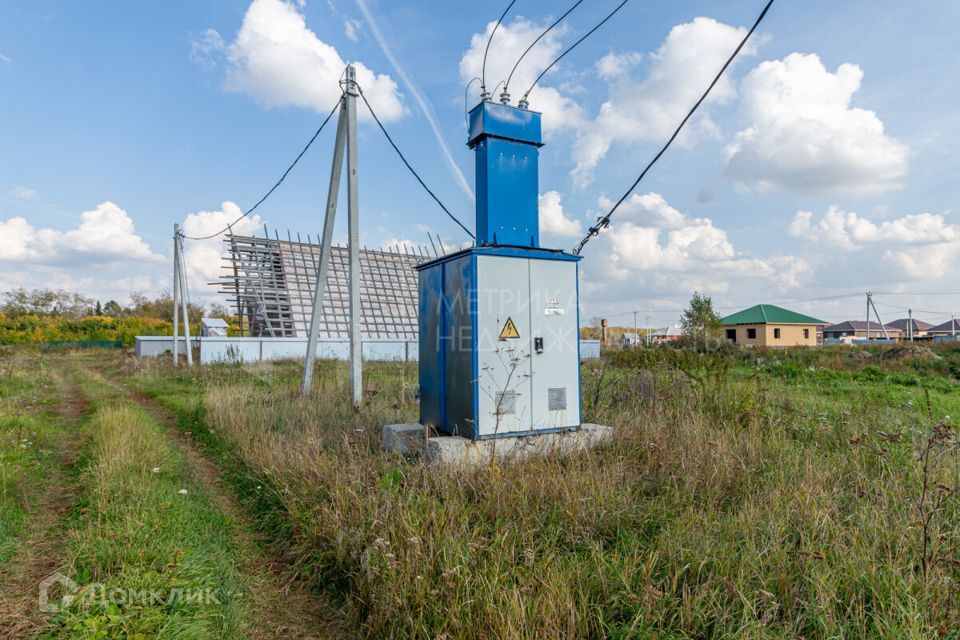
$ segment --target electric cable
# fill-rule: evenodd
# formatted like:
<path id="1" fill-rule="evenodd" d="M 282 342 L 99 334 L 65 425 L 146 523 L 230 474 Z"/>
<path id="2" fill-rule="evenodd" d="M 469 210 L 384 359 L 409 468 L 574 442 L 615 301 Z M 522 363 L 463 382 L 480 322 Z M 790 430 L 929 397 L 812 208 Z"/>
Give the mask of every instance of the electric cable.
<path id="1" fill-rule="evenodd" d="M 485 73 L 486 63 L 489 50 L 493 38 L 496 32 L 506 15 L 515 3 L 517 0 L 511 0 L 503 12 L 492 30 L 485 47 L 481 73 L 481 92 L 486 93 Z"/>
<path id="2" fill-rule="evenodd" d="M 468 93 L 470 88 L 474 82 L 479 81 L 483 81 L 478 77 L 473 77 L 466 85 L 464 91 L 464 107 L 465 125 L 469 126 L 469 120 L 468 99 Z"/>
<path id="3" fill-rule="evenodd" d="M 518 59 L 514 65 L 504 85 L 504 92 L 508 91 L 510 83 L 514 74 L 520 63 L 539 41 L 547 35 L 551 31 L 578 6 L 584 1 L 582 0 L 577 0 L 573 5 L 568 8 L 565 12 L 544 30 L 527 48 Z"/>
<path id="4" fill-rule="evenodd" d="M 615 15 L 629 0 L 622 0 L 611 12 L 592 28 L 583 36 L 565 50 L 544 69 L 525 93 L 521 99 L 521 103 L 526 102 L 529 95 L 545 74 L 559 62 L 564 57 L 601 27 Z"/>
<path id="5" fill-rule="evenodd" d="M 181 233 L 181 237 L 188 240 L 198 241 L 207 240 L 218 236 L 231 230 L 232 227 L 255 211 L 261 204 L 269 198 L 272 194 L 284 181 L 288 175 L 312 145 L 318 137 L 342 103 L 342 95 L 333 108 L 299 154 L 278 180 L 260 200 L 235 220 L 218 232 L 204 236 L 188 236 Z"/>
<path id="6" fill-rule="evenodd" d="M 413 175 L 419 183 L 446 214 L 453 221 L 470 236 L 470 238 L 475 240 L 475 235 L 455 216 L 448 209 L 425 183 L 420 176 L 407 160 L 406 158 L 387 131 L 367 100 L 363 91 L 359 84 L 357 84 L 359 93 L 365 105 L 389 143 L 407 168 Z"/>
<path id="7" fill-rule="evenodd" d="M 769 0 L 750 29 L 714 78 L 703 94 L 686 115 L 667 142 L 647 165 L 636 180 L 614 205 L 607 214 L 597 220 L 597 224 L 590 228 L 588 233 L 573 251 L 574 255 L 579 255 L 589 240 L 598 235 L 602 229 L 608 227 L 613 214 L 633 191 L 649 171 L 671 145 L 689 120 L 705 100 L 724 73 L 734 60 L 763 20 L 775 0 Z"/>

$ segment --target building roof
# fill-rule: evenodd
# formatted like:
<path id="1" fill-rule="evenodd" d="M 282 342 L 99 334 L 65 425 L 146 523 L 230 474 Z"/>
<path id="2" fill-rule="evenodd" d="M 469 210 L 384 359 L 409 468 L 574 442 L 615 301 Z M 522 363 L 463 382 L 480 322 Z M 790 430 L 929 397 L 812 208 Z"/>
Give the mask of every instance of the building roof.
<path id="1" fill-rule="evenodd" d="M 862 331 L 867 331 L 867 322 L 864 320 L 851 320 L 824 327 L 824 332 Z M 870 332 L 875 332 L 882 333 L 880 323 L 871 320 L 870 325 Z M 895 326 L 891 323 L 883 326 L 889 331 L 902 331 L 902 329 Z"/>
<path id="2" fill-rule="evenodd" d="M 202 325 L 212 328 L 229 328 L 228 323 L 224 319 L 218 318 L 204 317 L 201 321 Z"/>
<path id="3" fill-rule="evenodd" d="M 654 331 L 651 335 L 654 337 L 677 337 L 682 336 L 682 329 L 676 325 L 658 329 Z"/>
<path id="4" fill-rule="evenodd" d="M 929 328 L 928 331 L 931 332 L 951 332 L 951 333 L 955 330 L 960 334 L 960 320 L 956 319 L 950 319 L 952 320 L 943 323 Z"/>
<path id="5" fill-rule="evenodd" d="M 759 304 L 721 319 L 721 325 L 754 324 L 826 324 L 824 321 L 770 304 Z"/>
<path id="6" fill-rule="evenodd" d="M 630 332 L 632 333 L 626 333 L 622 334 L 622 339 L 627 340 L 636 341 L 640 340 L 638 334 L 634 333 Z"/>
<path id="7" fill-rule="evenodd" d="M 886 325 L 888 327 L 892 327 L 903 331 L 907 331 L 910 324 L 910 319 L 906 318 L 900 319 L 891 322 Z M 914 319 L 912 321 L 914 332 L 921 331 L 926 331 L 934 327 L 933 324 Z"/>

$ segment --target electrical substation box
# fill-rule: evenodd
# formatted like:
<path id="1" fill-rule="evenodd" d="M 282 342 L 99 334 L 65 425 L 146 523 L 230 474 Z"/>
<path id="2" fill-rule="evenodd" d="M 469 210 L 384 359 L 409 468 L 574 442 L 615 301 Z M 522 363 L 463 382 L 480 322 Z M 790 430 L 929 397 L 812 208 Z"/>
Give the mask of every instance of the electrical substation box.
<path id="1" fill-rule="evenodd" d="M 538 154 L 541 143 L 540 113 L 484 101 L 471 111 L 469 145 L 476 153 L 477 245 L 419 266 L 419 334 L 420 423 L 440 431 L 473 439 L 505 437 L 570 430 L 580 427 L 578 255 L 539 247 L 538 182 Z"/>

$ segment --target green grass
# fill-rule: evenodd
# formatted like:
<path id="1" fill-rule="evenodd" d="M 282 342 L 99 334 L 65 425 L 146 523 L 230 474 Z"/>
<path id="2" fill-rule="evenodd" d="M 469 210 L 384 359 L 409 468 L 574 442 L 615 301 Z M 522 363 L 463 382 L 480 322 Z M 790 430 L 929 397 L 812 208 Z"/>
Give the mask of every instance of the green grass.
<path id="1" fill-rule="evenodd" d="M 300 398 L 296 362 L 174 370 L 165 360 L 134 360 L 118 354 L 79 354 L 70 359 L 104 372 L 82 382 L 95 410 L 83 428 L 91 437 L 78 479 L 82 492 L 69 541 L 76 576 L 110 586 L 169 589 L 175 583 L 229 594 L 217 607 L 191 601 L 167 606 L 86 608 L 58 617 L 51 636 L 238 637 L 252 627 L 250 599 L 232 593 L 250 590 L 248 578 L 232 568 L 238 559 L 229 522 L 207 497 L 155 419 L 129 400 L 122 383 L 136 388 L 168 408 L 224 471 L 224 477 L 266 537 L 269 550 L 289 564 L 300 581 L 339 603 L 366 637 L 427 638 L 901 638 L 960 637 L 960 509 L 945 491 L 960 486 L 960 447 L 949 448 L 960 412 L 956 349 L 942 348 L 935 357 L 893 358 L 879 351 L 864 358 L 849 350 L 729 351 L 709 354 L 663 349 L 638 350 L 586 364 L 582 372 L 584 419 L 616 427 L 616 443 L 585 454 L 468 470 L 436 468 L 380 451 L 380 426 L 416 419 L 415 366 L 377 363 L 365 366 L 366 403 L 357 412 L 349 405 L 345 363 L 320 362 L 313 397 Z M 930 441 L 936 454 L 926 473 L 919 459 Z M 930 496 L 945 496 L 942 505 L 932 509 Z"/>
<path id="2" fill-rule="evenodd" d="M 290 362 L 172 372 L 164 363 L 139 362 L 125 369 L 133 383 L 179 413 L 182 427 L 202 433 L 209 452 L 231 469 L 230 478 L 263 528 L 294 557 L 302 579 L 343 602 L 368 637 L 573 637 L 920 638 L 958 635 L 958 563 L 953 545 L 960 541 L 960 513 L 950 500 L 930 520 L 940 557 L 925 576 L 920 571 L 921 538 L 917 510 L 923 475 L 917 458 L 935 423 L 960 414 L 952 351 L 935 361 L 859 360 L 842 351 L 734 352 L 714 356 L 651 349 L 584 365 L 584 419 L 616 426 L 617 443 L 588 454 L 471 471 L 435 469 L 379 451 L 379 426 L 416 419 L 416 404 L 410 392 L 413 366 L 367 365 L 368 400 L 358 413 L 348 406 L 343 364 L 324 363 L 313 398 L 304 401 L 295 392 L 300 368 Z M 960 484 L 956 451 L 942 457 L 930 477 L 951 487 Z"/>
<path id="3" fill-rule="evenodd" d="M 27 352 L 0 356 L 0 565 L 5 564 L 15 555 L 31 522 L 30 507 L 40 500 L 52 472 L 59 464 L 58 455 L 59 445 L 68 435 L 67 425 L 55 415 L 56 394 L 49 368 L 43 365 L 37 366 L 34 355 Z"/>
<path id="4" fill-rule="evenodd" d="M 94 376 L 86 376 L 82 385 L 94 408 L 85 428 L 91 437 L 79 471 L 80 501 L 68 526 L 66 573 L 83 589 L 69 609 L 54 616 L 44 637 L 83 638 L 187 638 L 242 637 L 254 624 L 251 602 L 264 594 L 253 593 L 247 580 L 237 568 L 241 560 L 230 521 L 206 494 L 201 483 L 193 477 L 183 454 L 171 445 L 161 425 L 113 384 Z"/>

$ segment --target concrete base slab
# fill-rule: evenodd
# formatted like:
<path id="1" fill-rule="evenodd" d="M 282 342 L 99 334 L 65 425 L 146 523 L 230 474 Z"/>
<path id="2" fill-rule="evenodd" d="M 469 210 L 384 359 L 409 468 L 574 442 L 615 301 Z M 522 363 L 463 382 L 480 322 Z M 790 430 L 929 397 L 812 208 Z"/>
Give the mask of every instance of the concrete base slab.
<path id="1" fill-rule="evenodd" d="M 476 441 L 458 436 L 439 435 L 417 423 L 407 424 L 385 425 L 382 430 L 382 445 L 385 450 L 398 453 L 407 457 L 421 456 L 432 463 L 470 466 L 474 465 L 489 464 L 494 454 L 498 461 L 518 460 L 535 456 L 543 456 L 554 453 L 567 454 L 586 450 L 611 440 L 613 435 L 613 427 L 593 424 L 583 424 L 579 429 L 572 431 Z"/>

